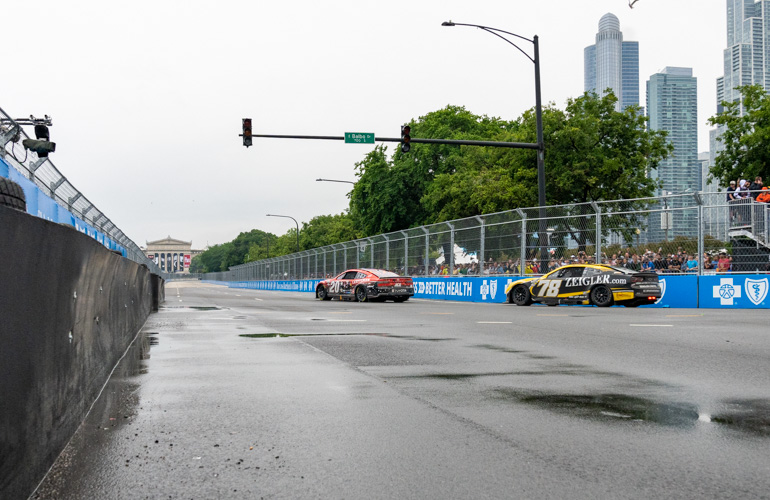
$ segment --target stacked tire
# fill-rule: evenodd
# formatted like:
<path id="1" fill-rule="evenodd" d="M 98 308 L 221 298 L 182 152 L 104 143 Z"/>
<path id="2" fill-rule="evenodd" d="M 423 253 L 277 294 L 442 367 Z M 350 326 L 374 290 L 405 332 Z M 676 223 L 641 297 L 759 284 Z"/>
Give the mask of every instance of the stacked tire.
<path id="1" fill-rule="evenodd" d="M 20 185 L 8 179 L 0 177 L 0 206 L 5 206 L 26 212 L 26 197 Z"/>

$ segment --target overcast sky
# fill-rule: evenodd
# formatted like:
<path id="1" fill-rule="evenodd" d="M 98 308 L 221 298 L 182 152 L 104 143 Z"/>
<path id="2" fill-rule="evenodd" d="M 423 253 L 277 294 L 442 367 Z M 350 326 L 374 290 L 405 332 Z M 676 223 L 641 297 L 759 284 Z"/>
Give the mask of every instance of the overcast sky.
<path id="1" fill-rule="evenodd" d="M 707 118 L 715 113 L 716 78 L 722 74 L 722 52 L 726 45 L 725 0 L 639 0 L 631 10 L 627 0 L 503 0 L 277 1 L 135 0 L 128 2 L 38 0 L 5 2 L 2 10 L 3 74 L 0 83 L 0 106 L 15 117 L 52 115 L 51 139 L 58 144 L 52 160 L 65 176 L 139 245 L 168 236 L 193 242 L 194 249 L 225 242 L 254 227 L 281 235 L 295 224 L 289 219 L 266 217 L 267 213 L 290 215 L 302 223 L 316 216 L 344 212 L 350 185 L 314 181 L 317 177 L 355 181 L 354 166 L 372 147 L 333 141 L 257 139 L 249 150 L 241 146 L 241 117 L 252 117 L 254 133 L 343 136 L 344 132 L 373 132 L 380 137 L 398 137 L 400 124 L 449 105 L 462 105 L 474 113 L 513 119 L 535 104 L 533 64 L 504 41 L 472 27 L 441 27 L 445 20 L 489 26 L 540 39 L 543 102 L 563 108 L 566 100 L 583 92 L 583 48 L 594 43 L 600 17 L 610 11 L 619 18 L 624 39 L 640 42 L 640 98 L 644 106 L 646 79 L 666 66 L 692 67 L 698 80 L 699 151 L 708 150 Z M 520 47 L 531 54 L 531 45 L 523 41 Z"/>

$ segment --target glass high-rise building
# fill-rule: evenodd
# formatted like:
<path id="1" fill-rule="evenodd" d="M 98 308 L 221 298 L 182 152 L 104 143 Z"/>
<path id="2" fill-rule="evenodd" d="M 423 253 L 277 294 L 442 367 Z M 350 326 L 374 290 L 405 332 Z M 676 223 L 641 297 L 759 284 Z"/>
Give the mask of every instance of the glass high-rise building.
<path id="1" fill-rule="evenodd" d="M 721 113 L 723 109 L 722 102 L 740 102 L 740 93 L 735 87 L 756 84 L 762 86 L 766 91 L 770 91 L 770 0 L 726 0 L 727 28 L 727 48 L 723 51 L 724 75 L 717 79 L 717 113 Z M 716 155 L 724 148 L 719 138 L 722 132 L 721 128 L 710 130 L 710 164 L 714 166 Z"/>
<path id="2" fill-rule="evenodd" d="M 755 84 L 761 85 L 765 90 L 770 90 L 770 0 L 727 0 L 727 47 L 724 51 L 724 75 L 717 80 L 717 113 L 722 112 L 722 101 L 735 102 L 741 99 L 736 87 Z"/>
<path id="3" fill-rule="evenodd" d="M 638 42 L 624 41 L 618 18 L 609 12 L 601 18 L 595 44 L 584 48 L 584 91 L 588 92 L 593 91 L 602 96 L 607 88 L 611 89 L 618 99 L 617 109 L 620 110 L 631 105 L 639 105 L 639 49 Z"/>
<path id="4" fill-rule="evenodd" d="M 700 191 L 702 187 L 702 167 L 698 155 L 697 79 L 693 77 L 691 68 L 668 67 L 651 76 L 647 83 L 647 108 L 650 130 L 666 130 L 668 140 L 674 147 L 673 154 L 659 164 L 657 170 L 650 171 L 650 177 L 661 181 L 662 185 L 657 194 L 692 192 Z M 677 234 L 683 236 L 695 236 L 697 224 L 695 218 L 698 214 L 694 211 L 673 211 L 673 228 L 693 228 L 691 235 L 678 229 Z M 675 208 L 679 200 L 672 199 L 670 208 Z M 652 223 L 650 229 L 656 229 Z M 688 217 L 694 220 L 688 221 Z"/>

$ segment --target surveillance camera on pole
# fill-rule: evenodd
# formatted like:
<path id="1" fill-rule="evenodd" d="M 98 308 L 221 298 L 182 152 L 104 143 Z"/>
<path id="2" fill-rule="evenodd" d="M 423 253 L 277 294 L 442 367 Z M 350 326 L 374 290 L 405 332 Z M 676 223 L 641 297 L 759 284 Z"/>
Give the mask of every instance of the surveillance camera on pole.
<path id="1" fill-rule="evenodd" d="M 52 119 L 47 115 L 43 118 L 36 118 L 32 115 L 28 118 L 14 120 L 10 119 L 5 119 L 1 121 L 4 123 L 9 123 L 11 128 L 15 128 L 17 132 L 10 137 L 13 142 L 17 142 L 20 137 L 18 132 L 21 125 L 34 125 L 36 139 L 25 139 L 21 141 L 25 149 L 35 152 L 39 158 L 46 158 L 48 154 L 55 151 L 56 144 L 50 141 L 50 135 L 48 127 L 52 125 Z"/>

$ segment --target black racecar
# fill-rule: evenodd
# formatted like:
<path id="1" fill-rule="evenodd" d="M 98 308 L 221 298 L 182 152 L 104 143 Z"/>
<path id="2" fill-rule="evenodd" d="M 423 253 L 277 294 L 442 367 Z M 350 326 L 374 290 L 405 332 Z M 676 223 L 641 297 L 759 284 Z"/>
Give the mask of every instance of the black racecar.
<path id="1" fill-rule="evenodd" d="M 650 272 L 638 272 L 623 268 L 600 264 L 575 264 L 561 267 L 540 277 L 526 278 L 510 283 L 506 288 L 506 293 L 509 303 L 525 306 L 535 303 L 542 303 L 550 306 L 564 304 L 595 305 L 601 307 L 606 307 L 616 304 L 631 307 L 654 303 L 662 296 L 657 273 Z"/>
<path id="2" fill-rule="evenodd" d="M 404 277 L 389 271 L 377 269 L 352 269 L 344 272 L 335 277 L 320 282 L 316 288 L 316 298 L 323 300 L 329 300 L 335 297 L 355 300 L 361 302 L 368 300 L 375 301 L 383 301 L 388 299 L 398 302 L 404 302 L 414 295 L 413 281 L 411 277 Z"/>

